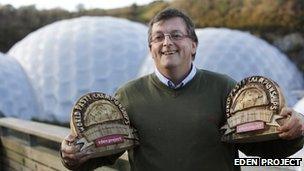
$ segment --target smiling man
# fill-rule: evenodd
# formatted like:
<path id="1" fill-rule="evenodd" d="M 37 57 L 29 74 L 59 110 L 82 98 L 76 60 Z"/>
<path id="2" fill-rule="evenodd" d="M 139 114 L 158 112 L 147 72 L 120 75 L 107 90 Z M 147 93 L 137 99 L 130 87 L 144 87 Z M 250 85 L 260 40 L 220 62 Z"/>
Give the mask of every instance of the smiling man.
<path id="1" fill-rule="evenodd" d="M 157 171 L 162 170 L 169 171 L 207 170 L 220 171 L 241 170 L 238 166 L 233 165 L 233 159 L 238 157 L 238 149 L 249 155 L 257 155 L 267 158 L 280 158 L 288 156 L 302 148 L 303 144 L 302 130 L 303 124 L 294 110 L 283 110 L 282 115 L 291 115 L 291 120 L 282 127 L 281 139 L 261 143 L 239 144 L 227 144 L 220 141 L 221 137 L 220 128 L 225 122 L 225 106 L 227 95 L 235 85 L 235 81 L 224 75 L 196 68 L 192 63 L 195 57 L 198 40 L 194 30 L 194 26 L 190 18 L 179 10 L 173 9 L 167 9 L 154 16 L 149 25 L 149 46 L 155 65 L 155 72 L 151 74 L 130 82 L 120 88 L 116 94 L 116 98 L 125 106 L 132 125 L 138 130 L 140 145 L 129 151 L 129 160 L 132 171 Z M 79 152 L 79 147 L 72 145 L 76 138 L 70 134 L 62 143 L 61 151 L 64 164 L 70 168 L 86 169 L 113 163 L 118 158 L 120 154 L 88 160 L 86 156 L 89 152 Z"/>
<path id="2" fill-rule="evenodd" d="M 195 55 L 197 44 L 197 38 L 195 34 L 193 36 L 194 42 L 191 38 L 186 27 L 183 19 L 178 17 L 174 17 L 167 20 L 157 22 L 150 26 L 149 35 L 149 39 L 150 51 L 154 60 L 155 65 L 157 70 L 165 77 L 170 79 L 174 84 L 178 84 L 189 74 L 192 64 L 193 58 L 191 57 Z"/>

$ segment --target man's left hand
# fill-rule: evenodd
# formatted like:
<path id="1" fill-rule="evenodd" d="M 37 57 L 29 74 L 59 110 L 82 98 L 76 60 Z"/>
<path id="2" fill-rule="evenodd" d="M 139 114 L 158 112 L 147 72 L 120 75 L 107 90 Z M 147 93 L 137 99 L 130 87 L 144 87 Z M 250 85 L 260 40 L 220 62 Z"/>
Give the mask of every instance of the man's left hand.
<path id="1" fill-rule="evenodd" d="M 283 139 L 290 140 L 303 136 L 304 130 L 304 115 L 301 114 L 297 112 L 291 108 L 283 108 L 281 111 L 280 115 L 288 117 L 287 116 L 289 115 L 290 117 L 288 121 L 284 123 L 281 127 L 278 128 L 278 131 L 280 131 L 279 137 Z"/>

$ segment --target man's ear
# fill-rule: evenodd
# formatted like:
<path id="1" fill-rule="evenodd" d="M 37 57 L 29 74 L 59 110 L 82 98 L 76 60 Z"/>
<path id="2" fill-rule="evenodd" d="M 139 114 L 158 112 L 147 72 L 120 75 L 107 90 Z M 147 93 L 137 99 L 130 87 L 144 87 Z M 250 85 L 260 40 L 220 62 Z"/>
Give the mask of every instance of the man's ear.
<path id="1" fill-rule="evenodd" d="M 151 45 L 149 45 L 149 53 L 152 59 L 153 59 L 153 56 L 151 50 Z"/>
<path id="2" fill-rule="evenodd" d="M 196 52 L 197 48 L 197 42 L 196 44 L 193 40 L 192 43 L 192 49 L 191 53 L 193 56 Z"/>
<path id="3" fill-rule="evenodd" d="M 149 55 L 154 62 L 154 58 L 151 52 L 150 51 Z"/>

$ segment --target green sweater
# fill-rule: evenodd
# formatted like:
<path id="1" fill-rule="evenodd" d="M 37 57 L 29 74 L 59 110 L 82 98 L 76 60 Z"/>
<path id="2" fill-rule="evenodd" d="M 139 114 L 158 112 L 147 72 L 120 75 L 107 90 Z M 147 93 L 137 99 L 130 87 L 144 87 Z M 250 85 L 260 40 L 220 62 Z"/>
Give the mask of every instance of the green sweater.
<path id="1" fill-rule="evenodd" d="M 233 159 L 238 157 L 238 148 L 246 154 L 258 155 L 266 157 L 284 157 L 290 155 L 300 149 L 303 144 L 300 140 L 288 141 L 279 140 L 263 143 L 241 144 L 243 145 L 222 143 L 220 140 L 221 136 L 219 129 L 225 122 L 225 104 L 227 95 L 235 84 L 233 80 L 227 76 L 204 70 L 198 70 L 194 78 L 187 84 L 183 87 L 178 89 L 171 89 L 159 81 L 155 74 L 151 74 L 128 83 L 117 91 L 116 96 L 126 109 L 132 125 L 138 130 L 141 145 L 129 151 L 129 159 L 132 171 L 158 171 L 162 170 L 167 171 L 186 171 L 191 170 L 221 171 L 238 170 L 241 168 L 233 166 Z M 282 152 L 278 152 L 278 148 L 283 148 Z"/>
<path id="2" fill-rule="evenodd" d="M 181 170 L 233 170 L 232 159 L 237 155 L 236 150 L 233 146 L 221 143 L 220 140 L 221 135 L 219 131 L 220 126 L 224 124 L 225 118 L 225 101 L 228 94 L 234 85 L 234 81 L 225 76 L 206 71 L 199 70 L 194 78 L 182 88 L 174 90 L 169 88 L 158 80 L 155 74 L 149 75 L 129 83 L 118 91 L 118 98 L 126 108 L 132 124 L 139 131 L 140 146 L 134 150 L 129 157 L 132 170 L 149 170 L 153 171 L 160 170 L 172 170 L 176 171 Z"/>

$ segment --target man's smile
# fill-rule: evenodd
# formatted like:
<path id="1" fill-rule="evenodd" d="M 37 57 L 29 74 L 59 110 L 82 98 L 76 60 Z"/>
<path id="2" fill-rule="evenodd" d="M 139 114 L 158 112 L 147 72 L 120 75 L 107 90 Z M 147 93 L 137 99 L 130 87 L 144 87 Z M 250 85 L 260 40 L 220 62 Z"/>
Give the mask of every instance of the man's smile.
<path id="1" fill-rule="evenodd" d="M 163 55 L 171 55 L 177 52 L 177 50 L 171 50 L 169 51 L 164 51 L 160 53 Z"/>

